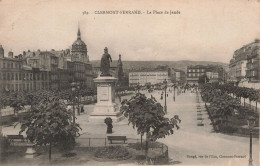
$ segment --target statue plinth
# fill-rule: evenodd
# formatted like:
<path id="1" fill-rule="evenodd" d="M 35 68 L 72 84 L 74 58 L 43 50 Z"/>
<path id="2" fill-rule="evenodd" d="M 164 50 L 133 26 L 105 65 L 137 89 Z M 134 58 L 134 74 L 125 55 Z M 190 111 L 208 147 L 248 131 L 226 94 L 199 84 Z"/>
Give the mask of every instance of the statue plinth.
<path id="1" fill-rule="evenodd" d="M 94 110 L 91 114 L 90 117 L 90 121 L 98 121 L 102 120 L 102 123 L 104 123 L 104 119 L 107 117 L 110 117 L 115 122 L 117 122 L 121 120 L 122 118 L 122 114 L 120 113 L 118 105 L 115 102 L 115 84 L 117 79 L 111 76 L 101 76 L 93 80 L 97 86 L 97 102 L 94 108 Z"/>

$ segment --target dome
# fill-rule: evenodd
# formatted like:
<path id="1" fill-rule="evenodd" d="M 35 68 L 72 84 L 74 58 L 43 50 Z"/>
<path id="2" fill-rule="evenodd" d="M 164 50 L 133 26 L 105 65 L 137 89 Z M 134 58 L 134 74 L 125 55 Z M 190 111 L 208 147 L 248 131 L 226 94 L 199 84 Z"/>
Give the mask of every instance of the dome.
<path id="1" fill-rule="evenodd" d="M 86 46 L 86 44 L 80 39 L 78 39 L 73 43 L 73 47 L 74 46 L 78 45 L 76 46 L 83 46 L 81 45 Z"/>

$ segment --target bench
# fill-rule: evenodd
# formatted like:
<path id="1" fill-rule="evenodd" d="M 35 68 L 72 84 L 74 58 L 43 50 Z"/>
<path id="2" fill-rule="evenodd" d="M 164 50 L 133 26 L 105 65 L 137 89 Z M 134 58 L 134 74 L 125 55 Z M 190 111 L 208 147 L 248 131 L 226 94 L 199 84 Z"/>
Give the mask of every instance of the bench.
<path id="1" fill-rule="evenodd" d="M 7 135 L 7 139 L 11 142 L 9 143 L 13 143 L 14 145 L 14 141 L 17 140 L 21 140 L 19 141 L 24 142 L 24 138 L 23 135 Z"/>
<path id="2" fill-rule="evenodd" d="M 107 136 L 107 137 L 111 144 L 112 144 L 112 141 L 115 140 L 124 141 L 125 144 L 126 139 L 127 141 L 126 136 Z"/>

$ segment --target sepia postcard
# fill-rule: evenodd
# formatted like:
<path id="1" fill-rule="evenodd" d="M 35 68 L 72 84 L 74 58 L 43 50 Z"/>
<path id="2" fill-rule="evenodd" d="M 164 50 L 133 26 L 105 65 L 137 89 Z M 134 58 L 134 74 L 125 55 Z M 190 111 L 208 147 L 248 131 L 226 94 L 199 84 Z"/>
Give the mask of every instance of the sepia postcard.
<path id="1" fill-rule="evenodd" d="M 80 165 L 99 166 L 156 165 L 179 165 L 196 166 L 203 165 L 238 166 L 260 166 L 259 148 L 260 78 L 260 0 L 254 0 L 117 0 L 0 0 L 0 150 L 0 165 Z"/>

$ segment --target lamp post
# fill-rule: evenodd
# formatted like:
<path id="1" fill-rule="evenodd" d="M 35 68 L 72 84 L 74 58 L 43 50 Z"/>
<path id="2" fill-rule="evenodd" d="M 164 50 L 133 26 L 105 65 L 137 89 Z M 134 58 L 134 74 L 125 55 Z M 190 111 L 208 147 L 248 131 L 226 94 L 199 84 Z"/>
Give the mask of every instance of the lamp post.
<path id="1" fill-rule="evenodd" d="M 174 83 L 174 97 L 173 98 L 175 103 L 175 91 L 176 85 Z"/>
<path id="2" fill-rule="evenodd" d="M 73 124 L 75 124 L 75 100 L 74 96 L 72 100 L 73 102 L 72 101 L 73 106 Z M 71 84 L 72 92 L 75 92 L 76 88 L 76 83 L 73 81 Z"/>
<path id="3" fill-rule="evenodd" d="M 137 90 L 139 94 L 139 92 L 140 86 L 138 81 Z"/>
<path id="4" fill-rule="evenodd" d="M 249 159 L 249 166 L 253 166 L 252 160 L 253 162 L 252 155 L 252 129 L 254 128 L 256 119 L 254 117 L 250 116 L 247 121 L 248 123 L 249 128 L 250 132 L 250 144 Z"/>
<path id="5" fill-rule="evenodd" d="M 164 89 L 165 87 L 165 105 L 164 110 L 166 114 L 167 112 L 167 107 L 166 100 L 167 94 L 166 93 L 167 87 L 167 83 L 166 78 L 163 82 L 165 86 Z"/>
<path id="6" fill-rule="evenodd" d="M 78 115 L 80 115 L 80 105 L 79 107 L 80 103 L 80 98 L 78 90 L 77 92 L 77 100 L 78 108 L 77 112 L 78 110 Z M 75 84 L 77 85 L 77 90 L 81 89 L 80 88 L 80 84 L 79 83 Z"/>

